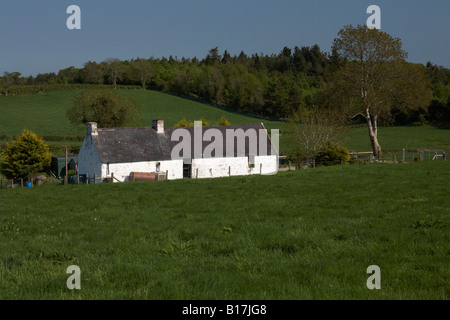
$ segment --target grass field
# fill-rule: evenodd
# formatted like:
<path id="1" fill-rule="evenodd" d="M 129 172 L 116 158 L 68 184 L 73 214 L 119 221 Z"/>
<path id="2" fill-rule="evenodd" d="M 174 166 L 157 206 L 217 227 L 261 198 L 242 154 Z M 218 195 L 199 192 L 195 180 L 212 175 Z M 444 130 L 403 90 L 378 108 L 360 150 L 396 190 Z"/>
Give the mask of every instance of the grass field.
<path id="1" fill-rule="evenodd" d="M 41 135 L 85 136 L 85 127 L 77 128 L 71 125 L 66 116 L 66 110 L 72 106 L 74 97 L 82 91 L 78 89 L 71 89 L 69 90 L 61 90 L 49 91 L 43 94 L 11 96 L 0 96 L 0 107 L 2 114 L 0 121 L 0 134 L 19 135 L 25 127 Z M 192 121 L 204 118 L 213 124 L 223 115 L 233 124 L 241 124 L 259 122 L 263 122 L 268 128 L 277 127 L 279 122 L 267 121 L 220 109 L 202 103 L 155 91 L 145 90 L 120 90 L 120 94 L 132 98 L 140 106 L 142 125 L 151 127 L 153 119 L 163 119 L 168 127 L 174 126 L 178 122 L 184 118 Z"/>
<path id="2" fill-rule="evenodd" d="M 0 96 L 0 136 L 12 136 L 20 134 L 25 127 L 42 136 L 56 136 L 83 137 L 85 133 L 85 128 L 81 126 L 77 128 L 71 125 L 66 117 L 66 110 L 71 107 L 75 96 L 82 90 L 79 89 L 49 91 L 43 94 L 11 96 Z M 267 129 L 280 129 L 282 134 L 286 124 L 281 122 L 264 120 L 224 110 L 205 104 L 155 91 L 131 90 L 120 90 L 121 94 L 134 99 L 141 109 L 141 117 L 143 125 L 150 127 L 153 119 L 163 119 L 168 127 L 172 126 L 184 118 L 191 121 L 204 118 L 212 123 L 217 122 L 223 114 L 232 124 L 263 123 Z M 431 127 L 388 127 L 379 129 L 379 138 L 382 148 L 386 150 L 408 148 L 450 148 L 450 131 Z M 356 127 L 349 130 L 346 146 L 351 150 L 360 151 L 372 150 L 366 127 Z M 64 141 L 49 141 L 48 143 L 56 146 L 66 144 L 80 146 L 82 142 Z M 280 148 L 283 155 L 288 148 L 286 142 L 286 135 L 281 135 L 280 140 Z M 6 141 L 0 139 L 0 143 Z"/>
<path id="3" fill-rule="evenodd" d="M 212 179 L 72 186 L 49 186 L 0 190 L 0 299 L 418 299 L 449 299 L 450 181 L 450 161 L 428 161 L 406 164 L 376 164 L 323 167 L 292 172 L 281 172 L 274 176 L 253 176 Z M 75 264 L 81 268 L 81 290 L 68 290 L 66 268 Z M 377 264 L 381 269 L 381 290 L 368 290 L 366 268 Z"/>

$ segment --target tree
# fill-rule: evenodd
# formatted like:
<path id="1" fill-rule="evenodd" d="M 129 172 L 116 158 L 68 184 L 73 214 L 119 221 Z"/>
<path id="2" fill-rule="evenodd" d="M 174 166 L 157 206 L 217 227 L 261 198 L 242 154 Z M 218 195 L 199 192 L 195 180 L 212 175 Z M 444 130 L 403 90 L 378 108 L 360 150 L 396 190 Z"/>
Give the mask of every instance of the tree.
<path id="1" fill-rule="evenodd" d="M 98 84 L 103 84 L 104 82 L 104 65 L 102 64 L 98 64 L 95 62 L 87 61 L 89 62 L 85 63 L 81 73 L 83 82 L 85 83 Z"/>
<path id="2" fill-rule="evenodd" d="M 301 108 L 293 113 L 288 119 L 289 126 L 290 146 L 290 156 L 296 160 L 300 165 L 305 161 L 310 164 L 329 141 L 338 144 L 342 141 L 346 131 L 344 124 L 345 117 L 336 109 L 321 109 L 313 106 L 311 109 Z"/>
<path id="3" fill-rule="evenodd" d="M 50 167 L 51 156 L 48 145 L 45 144 L 43 139 L 25 128 L 20 136 L 17 137 L 16 140 L 9 144 L 7 144 L 0 154 L 3 159 L 3 161 L 0 168 L 2 173 L 9 179 L 14 179 L 25 178 L 30 174 L 42 172 Z"/>
<path id="4" fill-rule="evenodd" d="M 141 59 L 136 59 L 138 60 L 134 61 L 133 67 L 133 71 L 134 75 L 138 78 L 141 84 L 143 89 L 145 89 L 147 81 L 153 76 L 155 72 L 153 67 L 150 61 L 149 60 Z"/>
<path id="5" fill-rule="evenodd" d="M 68 109 L 67 116 L 71 123 L 75 125 L 82 124 L 89 122 L 97 122 L 98 126 L 103 128 L 110 127 L 120 127 L 130 125 L 138 125 L 139 123 L 138 118 L 139 108 L 132 99 L 121 97 L 118 93 L 113 90 L 86 90 L 76 97 L 72 108 Z"/>
<path id="6" fill-rule="evenodd" d="M 4 72 L 3 81 L 3 87 L 5 91 L 5 95 L 7 96 L 8 95 L 9 87 L 14 84 L 16 83 L 21 74 L 18 72 L 8 73 L 10 72 Z"/>
<path id="7" fill-rule="evenodd" d="M 204 60 L 205 64 L 210 65 L 218 65 L 221 61 L 222 58 L 221 57 L 219 54 L 218 47 L 216 47 L 211 49 L 210 49 L 207 56 L 206 56 Z"/>
<path id="8" fill-rule="evenodd" d="M 355 27 L 346 25 L 339 33 L 333 44 L 333 53 L 339 61 L 347 61 L 330 76 L 328 92 L 332 98 L 332 103 L 341 106 L 351 117 L 362 116 L 366 121 L 374 157 L 381 157 L 382 150 L 378 140 L 378 131 L 379 121 L 390 116 L 390 112 L 393 106 L 405 108 L 415 108 L 427 106 L 431 99 L 430 83 L 423 67 L 406 64 L 407 52 L 402 49 L 402 43 L 399 38 L 395 38 L 384 32 L 359 25 Z"/>
<path id="9" fill-rule="evenodd" d="M 117 81 L 120 80 L 124 72 L 124 67 L 122 63 L 119 59 L 115 58 L 108 58 L 104 63 L 106 64 L 106 68 L 107 72 L 114 87 L 116 89 Z"/>

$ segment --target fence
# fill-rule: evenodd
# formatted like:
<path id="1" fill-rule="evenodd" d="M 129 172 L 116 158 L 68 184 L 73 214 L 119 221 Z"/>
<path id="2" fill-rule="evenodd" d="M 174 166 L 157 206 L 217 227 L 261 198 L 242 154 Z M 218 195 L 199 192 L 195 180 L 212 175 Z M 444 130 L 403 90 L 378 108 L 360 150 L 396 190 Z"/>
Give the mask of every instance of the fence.
<path id="1" fill-rule="evenodd" d="M 450 150 L 416 149 L 408 150 L 403 149 L 384 152 L 383 157 L 376 159 L 373 156 L 372 152 L 355 152 L 351 153 L 351 158 L 350 163 L 392 163 L 426 161 L 443 161 L 450 160 Z M 87 174 L 79 174 L 72 176 L 67 176 L 67 181 L 63 181 L 59 184 L 95 184 L 105 182 L 111 182 L 115 181 L 120 182 L 112 173 L 110 177 L 99 177 L 95 174 L 91 177 Z M 0 177 L 0 189 L 23 187 L 32 187 L 41 183 L 41 181 L 21 179 L 12 180 Z M 299 169 L 299 166 L 285 156 L 279 156 L 279 171 L 294 170 Z M 324 165 L 337 165 L 347 163 L 339 159 L 331 161 L 313 161 L 309 163 L 304 163 L 303 167 L 314 167 Z M 138 181 L 138 179 L 132 179 L 129 181 Z M 167 177 L 167 171 L 164 176 Z"/>
<path id="2" fill-rule="evenodd" d="M 64 180 L 64 178 L 57 183 L 60 184 L 95 184 L 105 182 L 111 182 L 114 180 L 119 181 L 113 174 L 109 177 L 97 177 L 97 174 L 90 178 L 88 174 L 79 174 L 72 176 L 67 176 L 67 181 Z M 0 189 L 10 188 L 27 187 L 32 187 L 37 186 L 42 184 L 43 182 L 42 180 L 30 179 L 31 180 L 23 179 L 8 179 L 0 177 Z"/>
<path id="3" fill-rule="evenodd" d="M 422 161 L 443 160 L 450 160 L 450 150 L 417 149 L 402 149 L 398 150 L 393 150 L 384 152 L 382 158 L 374 158 L 373 152 L 352 152 L 350 162 L 351 164 L 364 163 L 402 163 Z M 291 170 L 295 170 L 300 168 L 321 166 L 324 165 L 336 165 L 348 163 L 341 159 L 326 161 L 321 161 L 313 160 L 309 162 L 305 160 L 303 165 L 301 167 L 293 161 L 291 161 L 285 156 L 280 156 L 280 171 Z"/>
<path id="4" fill-rule="evenodd" d="M 352 157 L 365 160 L 369 162 L 389 162 L 393 163 L 404 162 L 404 163 L 409 162 L 423 161 L 434 160 L 447 160 L 450 155 L 450 150 L 444 150 L 422 149 L 402 149 L 400 150 L 395 150 L 384 152 L 383 156 L 379 159 L 375 159 L 372 154 L 372 152 L 365 152 L 353 153 Z"/>

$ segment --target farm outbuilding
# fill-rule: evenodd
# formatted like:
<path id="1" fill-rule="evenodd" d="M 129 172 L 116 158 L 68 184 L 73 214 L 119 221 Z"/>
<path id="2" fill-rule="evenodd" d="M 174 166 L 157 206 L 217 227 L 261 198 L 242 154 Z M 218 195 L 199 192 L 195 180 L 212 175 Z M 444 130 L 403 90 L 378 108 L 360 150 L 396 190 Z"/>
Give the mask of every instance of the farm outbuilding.
<path id="1" fill-rule="evenodd" d="M 65 170 L 65 163 L 66 159 L 65 155 L 61 155 L 63 156 L 52 156 L 51 161 L 51 170 L 54 175 L 58 178 L 63 177 L 66 175 Z M 77 158 L 78 156 L 74 154 L 70 154 L 72 155 L 68 155 L 67 159 L 68 163 L 68 170 L 77 170 Z"/>
<path id="2" fill-rule="evenodd" d="M 97 128 L 97 124 L 93 122 L 87 123 L 87 132 L 78 156 L 78 174 L 107 178 L 112 176 L 119 181 L 130 181 L 146 176 L 158 181 L 162 176 L 169 180 L 187 178 L 205 178 L 255 174 L 272 174 L 278 171 L 278 155 L 263 124 L 258 124 L 227 126 L 173 128 L 164 128 L 164 120 L 155 120 L 152 127 Z M 238 150 L 238 145 L 234 146 L 232 151 L 225 149 L 228 145 L 224 138 L 232 131 L 245 132 L 261 132 L 254 137 L 246 137 L 246 143 L 242 150 Z M 180 141 L 179 137 L 180 129 L 182 133 L 194 137 L 200 129 L 201 140 L 191 139 L 187 151 L 181 155 L 173 151 L 180 149 Z M 212 140 L 203 141 L 203 133 L 209 130 L 225 140 L 221 141 Z M 212 141 L 217 145 L 213 152 L 204 152 L 211 149 Z"/>

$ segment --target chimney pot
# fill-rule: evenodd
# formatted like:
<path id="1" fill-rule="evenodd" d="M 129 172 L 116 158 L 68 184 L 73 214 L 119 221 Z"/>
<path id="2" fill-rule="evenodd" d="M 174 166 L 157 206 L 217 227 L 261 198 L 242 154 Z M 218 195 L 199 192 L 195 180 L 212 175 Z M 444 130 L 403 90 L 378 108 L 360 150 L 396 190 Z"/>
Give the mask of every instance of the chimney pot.
<path id="1" fill-rule="evenodd" d="M 152 124 L 152 128 L 158 133 L 164 133 L 164 120 L 153 120 Z"/>
<path id="2" fill-rule="evenodd" d="M 88 122 L 87 125 L 87 136 L 94 136 L 98 135 L 97 127 L 97 123 L 95 122 Z"/>

